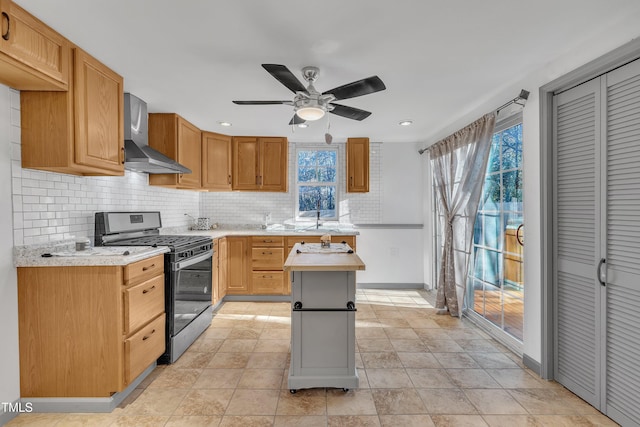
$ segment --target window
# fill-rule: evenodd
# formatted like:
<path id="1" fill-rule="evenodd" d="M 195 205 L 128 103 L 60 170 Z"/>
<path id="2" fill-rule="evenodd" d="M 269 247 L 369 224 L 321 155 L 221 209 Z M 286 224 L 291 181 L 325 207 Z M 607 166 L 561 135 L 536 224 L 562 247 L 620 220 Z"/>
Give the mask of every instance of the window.
<path id="1" fill-rule="evenodd" d="M 523 260 L 522 256 L 523 242 L 522 233 L 523 225 L 522 148 L 522 116 L 519 114 L 496 124 L 483 190 L 475 222 L 472 258 L 468 275 L 467 308 L 488 321 L 519 341 L 523 340 L 523 309 L 524 303 Z"/>
<path id="2" fill-rule="evenodd" d="M 337 207 L 337 149 L 321 149 L 317 150 L 297 150 L 297 199 L 296 220 L 315 220 L 318 212 L 323 220 L 337 220 L 338 216 Z"/>

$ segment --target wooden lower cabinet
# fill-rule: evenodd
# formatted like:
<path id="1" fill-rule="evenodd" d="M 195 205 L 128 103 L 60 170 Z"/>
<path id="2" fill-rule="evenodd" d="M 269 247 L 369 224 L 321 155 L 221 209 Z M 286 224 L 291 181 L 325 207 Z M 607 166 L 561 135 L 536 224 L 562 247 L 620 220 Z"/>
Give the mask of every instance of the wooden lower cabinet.
<path id="1" fill-rule="evenodd" d="M 223 258 L 221 265 L 222 276 L 225 281 L 226 294 L 231 295 L 244 295 L 249 294 L 250 266 L 249 249 L 250 241 L 250 237 L 227 236 L 221 239 L 224 247 L 221 247 L 221 255 Z"/>
<path id="2" fill-rule="evenodd" d="M 165 351 L 165 327 L 163 254 L 125 266 L 33 267 L 18 267 L 18 293 L 20 380 L 21 397 L 108 397 L 123 390 Z M 149 277 L 149 271 L 157 272 L 153 277 Z"/>
<path id="3" fill-rule="evenodd" d="M 285 257 L 286 259 L 284 245 L 285 238 L 282 236 L 254 236 L 252 239 L 252 256 L 251 260 L 252 270 L 251 295 L 284 295 L 288 294 L 287 284 L 283 268 Z"/>
<path id="4" fill-rule="evenodd" d="M 217 273 L 214 265 L 214 281 L 218 283 L 218 296 L 213 300 L 218 301 L 226 295 L 289 295 L 291 291 L 290 275 L 283 271 L 283 264 L 294 245 L 303 241 L 310 243 L 320 243 L 320 236 L 284 236 L 260 235 L 258 236 L 230 236 L 218 239 L 217 247 L 219 263 L 219 267 Z M 355 250 L 356 244 L 356 236 L 335 235 L 331 237 L 333 243 L 345 242 Z"/>

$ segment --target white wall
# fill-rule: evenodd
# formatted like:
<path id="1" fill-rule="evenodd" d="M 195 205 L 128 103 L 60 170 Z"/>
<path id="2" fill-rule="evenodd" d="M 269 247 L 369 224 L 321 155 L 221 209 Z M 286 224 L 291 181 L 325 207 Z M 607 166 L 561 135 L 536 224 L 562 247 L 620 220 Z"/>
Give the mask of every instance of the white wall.
<path id="1" fill-rule="evenodd" d="M 418 154 L 419 145 L 412 143 L 386 143 L 371 150 L 382 150 L 381 157 L 380 183 L 382 187 L 380 204 L 381 208 L 381 224 L 373 228 L 360 228 L 357 242 L 359 255 L 366 265 L 366 270 L 357 272 L 357 283 L 362 284 L 374 284 L 387 283 L 423 286 L 430 283 L 425 280 L 424 243 L 422 226 L 423 222 L 423 176 L 421 164 L 425 159 Z M 402 228 L 402 226 L 415 226 L 411 228 Z"/>
<path id="2" fill-rule="evenodd" d="M 595 29 L 592 38 L 584 40 L 579 46 L 574 46 L 559 58 L 551 58 L 546 66 L 523 77 L 514 77 L 514 82 L 505 82 L 504 88 L 497 88 L 492 97 L 470 107 L 451 123 L 428 139 L 429 145 L 450 134 L 516 96 L 521 89 L 529 90 L 531 94 L 523 111 L 523 122 L 524 216 L 526 243 L 524 253 L 525 301 L 524 334 L 523 353 L 539 363 L 542 359 L 541 304 L 541 232 L 540 199 L 541 195 L 540 180 L 540 131 L 539 88 L 545 84 L 614 49 L 640 36 L 638 24 L 640 17 L 636 14 L 629 14 L 624 20 L 607 27 Z M 425 244 L 431 244 L 429 236 Z"/>
<path id="3" fill-rule="evenodd" d="M 19 112 L 11 109 L 11 105 L 16 103 L 17 94 L 5 86 L 0 85 L 0 237 L 0 292 L 0 325 L 2 325 L 2 351 L 0 351 L 0 402 L 12 402 L 20 398 L 19 379 L 19 361 L 18 346 L 17 283 L 16 270 L 13 266 L 12 221 L 11 190 L 11 167 L 12 143 L 15 139 L 16 133 L 12 131 L 12 125 L 19 125 Z M 3 419 L 2 412 L 0 408 L 0 425 Z"/>
<path id="4" fill-rule="evenodd" d="M 386 143 L 381 146 L 383 151 L 381 175 L 382 191 L 382 224 L 422 224 L 424 220 L 422 212 L 423 197 L 422 193 L 423 183 L 422 163 L 425 159 L 417 152 L 422 144 L 410 143 Z"/>
<path id="5" fill-rule="evenodd" d="M 424 287 L 424 275 L 423 242 L 422 229 L 418 228 L 359 228 L 360 234 L 357 238 L 357 253 L 366 265 L 365 271 L 357 271 L 357 284 L 382 284 L 405 285 Z"/>

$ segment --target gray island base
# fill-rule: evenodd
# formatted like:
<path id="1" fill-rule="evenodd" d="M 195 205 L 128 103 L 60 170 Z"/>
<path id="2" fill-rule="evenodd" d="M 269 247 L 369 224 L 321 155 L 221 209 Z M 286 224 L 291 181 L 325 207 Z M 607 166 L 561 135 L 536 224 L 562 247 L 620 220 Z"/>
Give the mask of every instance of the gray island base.
<path id="1" fill-rule="evenodd" d="M 304 388 L 325 387 L 341 388 L 345 390 L 359 387 L 359 380 L 355 364 L 355 317 L 357 309 L 355 303 L 355 270 L 364 270 L 365 266 L 359 257 L 345 244 L 333 244 L 328 248 L 324 248 L 319 244 L 299 244 L 294 246 L 284 265 L 285 270 L 290 271 L 292 276 L 291 289 L 292 300 L 291 345 L 291 360 L 288 378 L 288 387 L 292 393 Z"/>

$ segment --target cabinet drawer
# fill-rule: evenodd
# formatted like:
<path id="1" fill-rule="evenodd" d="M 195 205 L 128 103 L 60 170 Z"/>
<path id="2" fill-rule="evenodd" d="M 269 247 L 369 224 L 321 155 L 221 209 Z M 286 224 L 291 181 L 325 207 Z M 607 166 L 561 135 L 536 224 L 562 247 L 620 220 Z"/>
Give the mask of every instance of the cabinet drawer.
<path id="1" fill-rule="evenodd" d="M 159 275 L 143 283 L 127 288 L 124 292 L 124 334 L 128 335 L 141 327 L 155 317 L 165 311 L 164 288 L 164 275 Z"/>
<path id="2" fill-rule="evenodd" d="M 277 246 L 284 247 L 284 236 L 252 236 L 252 247 L 268 247 Z"/>
<path id="3" fill-rule="evenodd" d="M 252 270 L 282 270 L 284 262 L 284 248 L 272 248 L 252 248 Z"/>
<path id="4" fill-rule="evenodd" d="M 154 257 L 142 260 L 125 266 L 124 271 L 124 283 L 126 286 L 138 283 L 164 273 L 164 255 L 161 254 Z"/>
<path id="5" fill-rule="evenodd" d="M 286 289 L 287 283 L 285 280 L 285 272 L 281 271 L 254 271 L 252 274 L 252 294 L 279 294 L 277 295 L 287 294 Z"/>
<path id="6" fill-rule="evenodd" d="M 160 356 L 162 355 L 165 349 L 165 314 L 163 313 L 134 335 L 124 341 L 125 365 L 125 384 L 129 384 Z"/>

